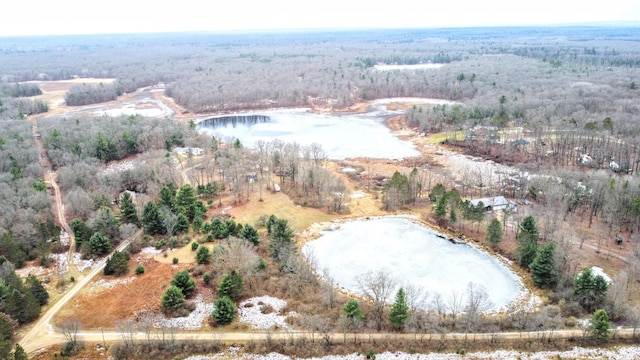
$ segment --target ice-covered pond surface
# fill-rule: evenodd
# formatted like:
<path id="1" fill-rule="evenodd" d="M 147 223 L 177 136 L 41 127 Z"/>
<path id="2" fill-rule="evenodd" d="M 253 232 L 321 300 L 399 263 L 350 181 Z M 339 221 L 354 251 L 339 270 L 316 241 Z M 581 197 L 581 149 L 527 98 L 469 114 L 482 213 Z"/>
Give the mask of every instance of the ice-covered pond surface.
<path id="1" fill-rule="evenodd" d="M 489 254 L 470 244 L 455 244 L 446 239 L 438 238 L 438 233 L 431 229 L 404 217 L 381 217 L 368 220 L 362 219 L 341 223 L 337 229 L 330 231 L 324 231 L 321 237 L 304 245 L 303 250 L 305 254 L 313 257 L 320 271 L 325 269 L 339 286 L 352 293 L 358 293 L 356 277 L 370 271 L 386 269 L 399 284 L 410 284 L 424 289 L 432 300 L 438 293 L 445 304 L 453 293 L 464 296 L 469 283 L 481 285 L 486 289 L 492 304 L 488 311 L 498 311 L 511 307 L 523 294 L 524 288 L 519 277 L 505 265 Z"/>
<path id="2" fill-rule="evenodd" d="M 314 142 L 320 143 L 330 159 L 338 159 L 362 157 L 400 159 L 419 155 L 418 151 L 412 143 L 400 140 L 392 134 L 385 124 L 386 118 L 402 113 L 397 111 L 387 111 L 383 104 L 373 105 L 371 112 L 360 114 L 345 114 L 339 115 L 311 113 L 306 109 L 296 109 L 264 111 L 258 114 L 270 117 L 271 121 L 248 124 L 239 123 L 213 127 L 199 126 L 201 132 L 226 138 L 238 138 L 245 146 L 253 146 L 257 141 L 262 140 L 268 142 L 277 139 L 290 143 L 295 142 L 302 145 L 309 145 Z M 252 113 L 247 115 L 257 115 Z"/>

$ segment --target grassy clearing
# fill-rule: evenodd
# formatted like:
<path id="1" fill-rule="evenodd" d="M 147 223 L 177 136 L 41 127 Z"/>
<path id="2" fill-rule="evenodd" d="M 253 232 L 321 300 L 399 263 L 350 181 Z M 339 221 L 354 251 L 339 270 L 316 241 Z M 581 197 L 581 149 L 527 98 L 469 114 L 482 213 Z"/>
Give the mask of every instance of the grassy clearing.
<path id="1" fill-rule="evenodd" d="M 253 227 L 257 222 L 261 215 L 269 215 L 273 214 L 279 218 L 287 219 L 294 232 L 300 232 L 305 230 L 313 223 L 331 220 L 337 215 L 328 214 L 318 209 L 309 208 L 295 205 L 286 194 L 278 192 L 263 191 L 261 202 L 258 194 L 253 194 L 248 202 L 238 205 L 229 210 L 228 213 L 234 216 L 236 222 L 251 224 Z"/>
<path id="2" fill-rule="evenodd" d="M 161 263 L 172 264 L 173 258 L 178 258 L 178 264 L 190 264 L 195 263 L 195 259 L 196 251 L 191 251 L 191 245 L 192 241 L 182 247 L 167 251 L 155 256 L 154 260 Z M 213 251 L 214 243 L 204 243 L 199 245 L 208 247 L 210 251 Z"/>
<path id="3" fill-rule="evenodd" d="M 459 141 L 464 140 L 465 136 L 465 132 L 463 131 L 457 131 L 453 132 L 442 132 L 429 135 L 428 138 L 429 143 L 433 144 L 440 143 L 446 140 L 457 140 Z"/>

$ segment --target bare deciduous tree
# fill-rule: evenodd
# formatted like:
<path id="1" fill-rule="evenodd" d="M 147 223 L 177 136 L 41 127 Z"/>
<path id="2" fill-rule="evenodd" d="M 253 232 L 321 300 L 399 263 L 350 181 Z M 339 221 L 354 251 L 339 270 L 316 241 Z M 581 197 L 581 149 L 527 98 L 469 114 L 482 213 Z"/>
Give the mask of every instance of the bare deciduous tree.
<path id="1" fill-rule="evenodd" d="M 381 269 L 376 271 L 370 271 L 358 276 L 356 280 L 361 293 L 373 303 L 373 320 L 377 328 L 381 330 L 384 313 L 384 308 L 389 301 L 396 287 L 396 281 L 387 270 Z"/>

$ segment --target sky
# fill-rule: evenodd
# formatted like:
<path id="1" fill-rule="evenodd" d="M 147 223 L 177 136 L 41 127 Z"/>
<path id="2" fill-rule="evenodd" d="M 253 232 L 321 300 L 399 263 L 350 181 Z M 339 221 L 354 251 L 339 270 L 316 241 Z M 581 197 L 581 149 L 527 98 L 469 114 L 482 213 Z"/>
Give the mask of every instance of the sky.
<path id="1" fill-rule="evenodd" d="M 9 0 L 2 4 L 2 19 L 0 23 L 0 36 L 79 34 L 102 34 L 148 32 L 285 29 L 367 28 L 416 28 L 523 25 L 570 24 L 576 23 L 620 21 L 640 21 L 640 0 L 538 0 L 534 1 L 494 0 L 395 0 L 391 1 L 333 0 L 308 1 L 300 0 L 216 0 L 209 1 L 195 0 L 162 1 L 136 0 Z"/>

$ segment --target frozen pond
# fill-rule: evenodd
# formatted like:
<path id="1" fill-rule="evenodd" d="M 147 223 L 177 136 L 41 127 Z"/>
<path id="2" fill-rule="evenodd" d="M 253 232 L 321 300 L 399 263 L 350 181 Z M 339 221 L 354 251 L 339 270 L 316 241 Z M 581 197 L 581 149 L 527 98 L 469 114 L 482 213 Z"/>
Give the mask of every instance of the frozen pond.
<path id="1" fill-rule="evenodd" d="M 429 294 L 430 300 L 439 294 L 445 304 L 453 293 L 464 296 L 469 283 L 481 285 L 486 289 L 492 304 L 488 311 L 496 311 L 511 307 L 523 294 L 524 288 L 519 277 L 494 257 L 470 244 L 455 244 L 445 239 L 439 238 L 434 230 L 402 217 L 382 217 L 369 220 L 356 220 L 340 224 L 339 229 L 323 232 L 321 237 L 304 245 L 303 252 L 315 259 L 319 271 L 326 270 L 339 286 L 350 292 L 358 293 L 356 277 L 367 272 L 386 269 L 399 284 L 410 284 L 423 289 Z"/>
<path id="2" fill-rule="evenodd" d="M 386 119 L 393 115 L 402 114 L 397 111 L 387 111 L 383 104 L 372 106 L 372 111 L 360 114 L 337 115 L 312 113 L 305 109 L 297 109 L 265 111 L 258 114 L 270 117 L 269 122 L 245 123 L 229 123 L 225 126 L 221 125 L 215 127 L 199 126 L 201 132 L 226 138 L 238 138 L 245 146 L 253 146 L 259 140 L 268 142 L 277 139 L 290 143 L 294 142 L 303 145 L 309 145 L 314 142 L 319 143 L 330 159 L 341 159 L 359 157 L 400 159 L 419 155 L 418 151 L 412 143 L 401 140 L 394 136 L 385 124 Z M 239 115 L 253 116 L 257 114 L 252 114 L 238 114 Z"/>

